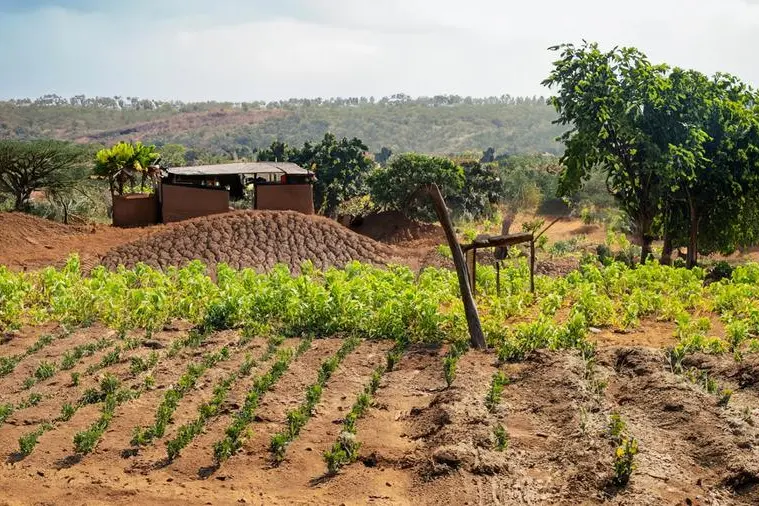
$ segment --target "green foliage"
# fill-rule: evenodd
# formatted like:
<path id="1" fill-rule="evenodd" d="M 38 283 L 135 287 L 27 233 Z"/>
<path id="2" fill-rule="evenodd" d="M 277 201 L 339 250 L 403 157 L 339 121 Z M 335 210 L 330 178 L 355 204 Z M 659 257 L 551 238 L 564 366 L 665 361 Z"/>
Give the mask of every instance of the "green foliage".
<path id="1" fill-rule="evenodd" d="M 145 140 L 159 145 L 163 163 L 172 166 L 184 165 L 169 162 L 171 151 L 166 143 L 181 143 L 186 146 L 185 161 L 205 163 L 235 155 L 239 158 L 253 156 L 253 151 L 278 139 L 297 145 L 331 131 L 339 137 L 355 135 L 364 140 L 372 152 L 380 151 L 382 147 L 391 148 L 393 152 L 462 152 L 468 150 L 481 151 L 492 145 L 499 152 L 558 152 L 559 147 L 554 140 L 562 129 L 550 123 L 556 116 L 543 97 L 514 97 L 510 96 L 475 98 L 452 95 L 414 98 L 402 95 L 387 97 L 363 97 L 291 99 L 267 103 L 257 102 L 239 104 L 214 102 L 186 103 L 132 98 L 88 97 L 24 99 L 17 101 L 0 102 L 0 137 L 29 139 L 61 136 L 74 141 L 98 132 L 100 141 L 117 141 L 121 130 L 137 128 Z M 155 129 L 156 124 L 164 124 L 170 118 L 171 129 Z M 100 136 L 101 132 L 108 132 L 109 138 Z"/>
<path id="2" fill-rule="evenodd" d="M 43 381 L 52 377 L 55 373 L 56 369 L 55 364 L 44 361 L 42 361 L 38 366 L 34 373 L 34 378 L 39 382 Z"/>
<path id="3" fill-rule="evenodd" d="M 43 397 L 40 393 L 34 393 L 31 394 L 17 406 L 17 409 L 24 409 L 30 407 L 36 406 L 41 402 Z"/>
<path id="4" fill-rule="evenodd" d="M 612 413 L 609 418 L 609 421 L 607 427 L 608 433 L 612 440 L 616 442 L 616 443 L 620 443 L 623 436 L 627 428 L 626 422 L 624 421 L 619 413 Z"/>
<path id="5" fill-rule="evenodd" d="M 157 178 L 158 174 L 154 167 L 160 155 L 155 151 L 155 146 L 144 145 L 140 142 L 133 143 L 120 142 L 110 148 L 105 148 L 99 151 L 96 155 L 95 167 L 94 171 L 95 175 L 108 180 L 112 194 L 124 195 L 125 188 L 133 188 L 137 186 L 136 178 L 139 174 L 140 179 L 139 188 L 142 189 L 146 188 L 146 180 Z"/>
<path id="6" fill-rule="evenodd" d="M 502 394 L 505 386 L 509 384 L 510 380 L 506 374 L 502 371 L 499 371 L 494 374 L 487 394 L 485 400 L 485 405 L 490 412 L 494 412 L 500 403 Z"/>
<path id="7" fill-rule="evenodd" d="M 637 467 L 633 460 L 638 453 L 638 441 L 634 438 L 629 438 L 624 438 L 616 449 L 613 467 L 613 482 L 616 486 L 623 487 L 627 485 L 633 472 Z"/>
<path id="8" fill-rule="evenodd" d="M 255 412 L 261 399 L 265 394 L 279 379 L 288 369 L 293 359 L 308 350 L 311 345 L 311 338 L 305 338 L 295 351 L 289 349 L 277 350 L 275 361 L 266 373 L 254 379 L 251 389 L 247 392 L 244 404 L 233 417 L 232 421 L 225 431 L 225 437 L 214 444 L 214 460 L 218 466 L 228 459 L 242 447 L 246 439 L 248 425 L 253 421 Z M 279 439 L 287 441 L 287 435 L 283 433 Z M 276 451 L 282 446 L 278 443 Z"/>
<path id="9" fill-rule="evenodd" d="M 78 372 L 72 372 L 71 375 L 71 380 L 72 386 L 78 386 L 80 381 L 80 373 Z"/>
<path id="10" fill-rule="evenodd" d="M 37 431 L 35 431 L 24 435 L 19 438 L 19 453 L 23 456 L 27 456 L 32 453 L 33 450 L 38 443 L 38 439 L 40 435 Z"/>
<path id="11" fill-rule="evenodd" d="M 66 421 L 70 420 L 75 413 L 77 409 L 77 407 L 69 403 L 65 403 L 61 409 L 61 413 L 57 419 L 61 421 Z"/>
<path id="12" fill-rule="evenodd" d="M 645 263 L 651 252 L 651 243 L 657 232 L 662 232 L 668 245 L 688 245 L 688 266 L 695 267 L 698 251 L 731 253 L 738 247 L 755 243 L 759 236 L 759 228 L 756 224 L 759 160 L 759 117 L 756 113 L 756 92 L 731 75 L 719 74 L 711 79 L 699 72 L 652 64 L 636 48 L 617 48 L 603 53 L 596 44 L 586 43 L 580 48 L 568 43 L 551 49 L 562 52 L 545 84 L 559 91 L 551 100 L 559 115 L 558 123 L 574 127 L 560 138 L 566 147 L 559 190 L 565 196 L 581 187 L 594 168 L 601 167 L 606 173 L 607 186 L 633 224 L 642 246 L 641 262 Z"/>
<path id="13" fill-rule="evenodd" d="M 0 404 L 0 425 L 4 424 L 7 419 L 13 414 L 14 410 L 14 405 L 11 403 Z"/>
<path id="14" fill-rule="evenodd" d="M 407 153 L 393 158 L 387 166 L 374 170 L 369 179 L 372 198 L 376 205 L 382 209 L 399 211 L 410 217 L 431 221 L 436 221 L 436 216 L 429 197 L 425 196 L 418 198 L 419 187 L 433 183 L 437 184 L 444 198 L 449 197 L 462 190 L 465 183 L 464 170 L 448 158 L 411 153 Z"/>
<path id="15" fill-rule="evenodd" d="M 319 370 L 317 382 L 307 388 L 305 399 L 300 406 L 286 413 L 286 430 L 273 436 L 270 445 L 270 451 L 274 462 L 279 463 L 283 461 L 285 456 L 287 447 L 299 434 L 312 415 L 314 409 L 320 400 L 323 389 L 332 374 L 347 355 L 351 353 L 360 343 L 360 339 L 353 337 L 348 337 L 334 355 L 323 361 Z M 365 409 L 365 407 L 355 409 Z"/>
<path id="16" fill-rule="evenodd" d="M 447 388 L 451 386 L 455 378 L 456 374 L 456 367 L 459 359 L 459 355 L 452 355 L 448 354 L 443 359 L 443 363 L 444 377 L 446 382 Z"/>
<path id="17" fill-rule="evenodd" d="M 366 154 L 368 148 L 361 140 L 355 137 L 349 140 L 346 136 L 339 140 L 333 133 L 325 133 L 321 142 L 314 144 L 306 141 L 302 149 L 290 148 L 284 143 L 275 141 L 269 149 L 261 150 L 258 154 L 258 161 L 291 161 L 315 172 L 317 177 L 314 187 L 315 206 L 323 214 L 333 216 L 342 203 L 367 194 L 366 178 L 375 164 Z"/>
<path id="18" fill-rule="evenodd" d="M 84 151 L 80 146 L 64 142 L 49 140 L 39 140 L 23 142 L 12 140 L 0 140 L 0 193 L 12 196 L 14 210 L 23 210 L 28 206 L 32 192 L 37 190 L 48 189 L 55 191 L 71 187 L 87 176 L 83 169 Z"/>
<path id="19" fill-rule="evenodd" d="M 156 411 L 153 424 L 146 428 L 136 428 L 133 432 L 132 444 L 137 446 L 147 444 L 158 438 L 163 437 L 167 426 L 172 421 L 172 417 L 182 398 L 193 389 L 197 382 L 207 370 L 217 364 L 230 358 L 228 347 L 224 347 L 217 352 L 207 353 L 200 362 L 189 363 L 185 371 L 174 386 L 167 390 Z"/>
<path id="20" fill-rule="evenodd" d="M 508 433 L 502 424 L 498 423 L 493 429 L 493 433 L 495 438 L 495 449 L 498 451 L 505 451 L 508 447 L 509 437 Z"/>

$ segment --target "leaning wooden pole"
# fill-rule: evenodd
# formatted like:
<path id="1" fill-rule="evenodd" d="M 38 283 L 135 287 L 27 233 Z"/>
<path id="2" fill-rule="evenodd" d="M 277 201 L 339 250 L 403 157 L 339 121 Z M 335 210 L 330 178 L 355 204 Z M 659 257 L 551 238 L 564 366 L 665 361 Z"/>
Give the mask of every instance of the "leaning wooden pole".
<path id="1" fill-rule="evenodd" d="M 479 349 L 487 348 L 479 317 L 468 279 L 465 259 L 459 243 L 455 235 L 452 223 L 445 203 L 439 188 L 436 184 L 429 184 L 423 188 L 431 197 L 440 222 L 444 230 L 453 257 L 458 279 L 472 346 Z"/>

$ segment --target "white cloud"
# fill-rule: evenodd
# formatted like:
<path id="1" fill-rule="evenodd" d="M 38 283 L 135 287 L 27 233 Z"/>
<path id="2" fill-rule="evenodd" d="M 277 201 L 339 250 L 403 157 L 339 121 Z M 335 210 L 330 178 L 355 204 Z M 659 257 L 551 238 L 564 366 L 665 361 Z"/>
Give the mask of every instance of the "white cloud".
<path id="1" fill-rule="evenodd" d="M 754 48 L 759 46 L 759 5 L 749 0 L 641 0 L 625 3 L 596 0 L 511 2 L 500 0 L 289 0 L 275 4 L 261 1 L 217 0 L 209 11 L 207 2 L 160 2 L 140 0 L 130 10 L 113 3 L 100 8 L 96 2 L 78 10 L 55 7 L 0 14 L 0 68 L 4 68 L 0 97 L 34 96 L 48 92 L 63 94 L 135 95 L 160 98 L 238 100 L 285 98 L 293 96 L 326 96 L 457 93 L 462 95 L 545 94 L 539 83 L 547 75 L 553 55 L 545 48 L 563 41 L 596 40 L 605 45 L 636 45 L 654 60 L 709 72 L 729 71 L 754 84 L 759 84 L 759 69 L 754 64 Z"/>

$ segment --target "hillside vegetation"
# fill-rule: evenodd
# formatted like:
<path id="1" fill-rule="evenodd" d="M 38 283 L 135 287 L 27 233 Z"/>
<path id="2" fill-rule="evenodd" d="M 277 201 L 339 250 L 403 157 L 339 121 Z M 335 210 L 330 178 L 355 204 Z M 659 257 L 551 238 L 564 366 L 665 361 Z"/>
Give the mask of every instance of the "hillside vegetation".
<path id="1" fill-rule="evenodd" d="M 554 139 L 562 133 L 562 127 L 551 124 L 557 115 L 543 97 L 517 98 L 507 96 L 476 99 L 470 97 L 444 96 L 412 98 L 402 94 L 381 98 L 292 99 L 278 102 L 227 103 L 211 102 L 197 103 L 165 102 L 116 97 L 87 98 L 83 96 L 67 98 L 52 95 L 33 100 L 27 99 L 0 102 L 0 139 L 25 139 L 50 138 L 88 143 L 109 144 L 119 140 L 141 141 L 154 144 L 180 143 L 192 149 L 245 157 L 276 140 L 298 145 L 330 132 L 339 137 L 359 137 L 375 152 L 384 146 L 396 152 L 414 151 L 432 153 L 447 153 L 494 148 L 498 152 L 542 152 L 559 153 L 562 147 Z"/>

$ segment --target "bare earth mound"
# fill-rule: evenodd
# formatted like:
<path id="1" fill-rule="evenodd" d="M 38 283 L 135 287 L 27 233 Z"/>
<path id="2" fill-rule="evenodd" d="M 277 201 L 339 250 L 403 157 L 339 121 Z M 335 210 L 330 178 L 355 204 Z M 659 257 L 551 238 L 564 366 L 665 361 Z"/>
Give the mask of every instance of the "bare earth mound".
<path id="1" fill-rule="evenodd" d="M 390 244 L 395 244 L 414 241 L 433 239 L 444 242 L 445 238 L 442 228 L 438 225 L 421 222 L 409 219 L 399 212 L 387 211 L 364 217 L 360 224 L 350 227 L 356 232 L 378 241 Z"/>
<path id="2" fill-rule="evenodd" d="M 305 215 L 289 211 L 242 211 L 196 219 L 170 226 L 161 232 L 114 249 L 103 258 L 102 264 L 111 269 L 121 265 L 132 267 L 140 261 L 157 268 L 183 265 L 197 258 L 208 265 L 224 262 L 235 268 L 249 267 L 261 271 L 270 270 L 275 264 L 282 263 L 297 271 L 304 261 L 311 260 L 318 269 L 333 266 L 342 266 L 353 260 L 377 264 L 386 264 L 392 256 L 393 250 L 389 247 L 357 234 L 326 218 Z"/>
<path id="3" fill-rule="evenodd" d="M 100 256 L 116 246 L 153 232 L 158 227 L 151 227 L 139 229 L 120 229 L 100 224 L 76 225 L 66 225 L 27 214 L 15 212 L 11 213 L 0 213 L 0 265 L 19 270 L 43 268 L 50 265 L 61 266 L 72 253 L 79 253 L 83 266 L 90 267 L 98 263 Z"/>

